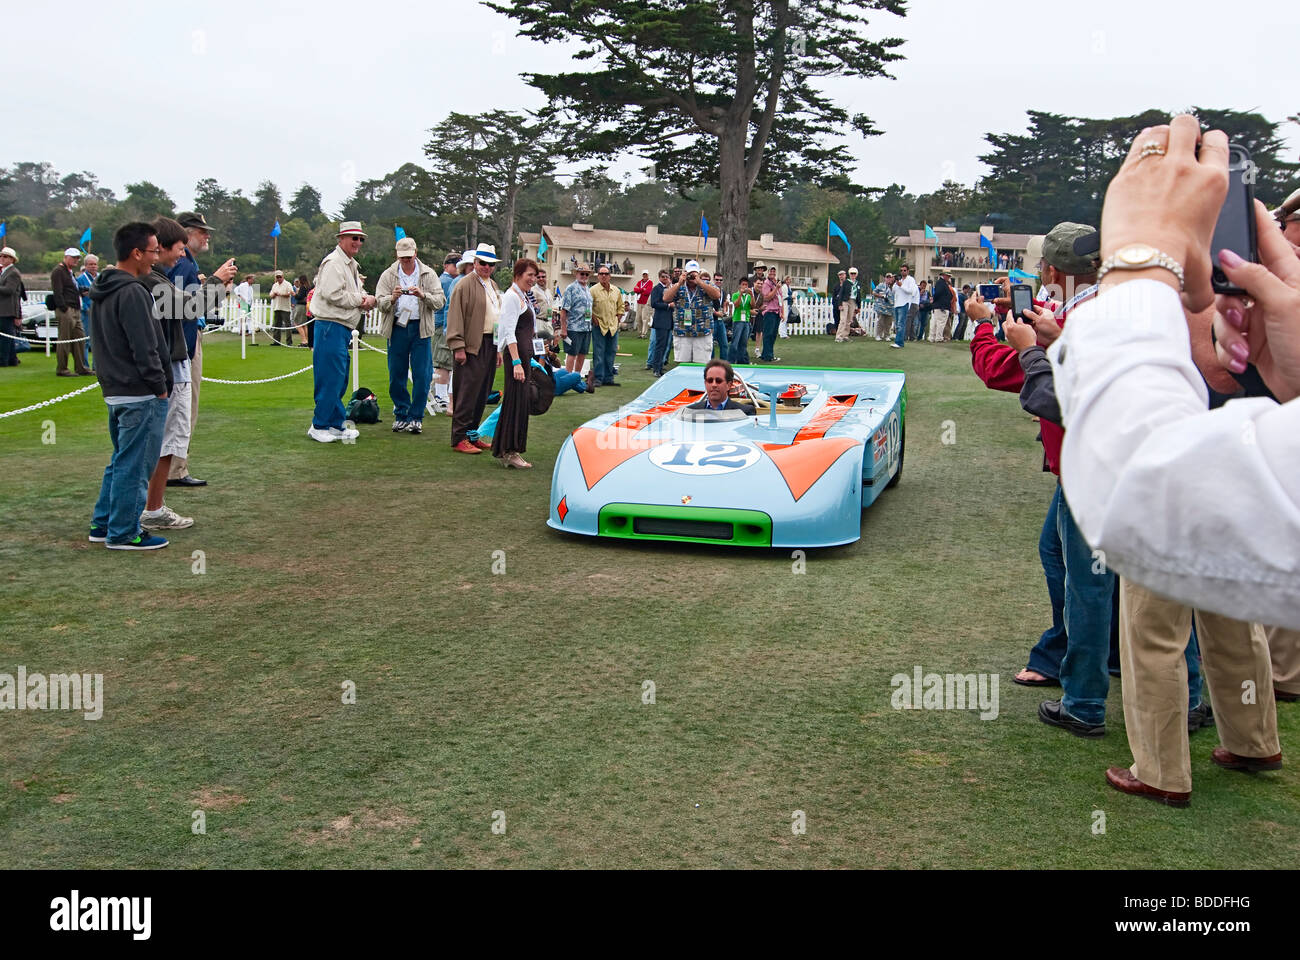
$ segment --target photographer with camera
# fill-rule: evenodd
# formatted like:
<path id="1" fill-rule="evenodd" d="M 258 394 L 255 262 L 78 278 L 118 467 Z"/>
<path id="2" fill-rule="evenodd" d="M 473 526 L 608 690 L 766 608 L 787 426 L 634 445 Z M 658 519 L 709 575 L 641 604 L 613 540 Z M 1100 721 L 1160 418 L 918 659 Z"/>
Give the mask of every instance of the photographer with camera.
<path id="1" fill-rule="evenodd" d="M 712 328 L 714 301 L 720 299 L 721 293 L 717 287 L 702 281 L 699 264 L 692 259 L 684 265 L 682 278 L 674 282 L 663 292 L 662 301 L 665 306 L 672 305 L 674 313 L 674 357 L 677 362 L 708 363 L 712 354 Z"/>

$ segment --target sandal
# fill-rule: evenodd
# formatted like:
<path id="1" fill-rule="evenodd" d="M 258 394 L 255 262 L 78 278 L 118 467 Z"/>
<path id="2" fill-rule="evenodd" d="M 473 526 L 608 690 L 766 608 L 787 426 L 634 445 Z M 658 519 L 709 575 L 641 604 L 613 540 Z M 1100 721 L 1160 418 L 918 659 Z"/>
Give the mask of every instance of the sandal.
<path id="1" fill-rule="evenodd" d="M 1013 682 L 1019 685 L 1031 687 L 1058 687 L 1061 685 L 1059 679 L 1045 677 L 1037 672 L 1024 667 L 1013 679 Z M 1026 674 L 1035 674 L 1039 679 L 1030 679 L 1024 676 Z"/>

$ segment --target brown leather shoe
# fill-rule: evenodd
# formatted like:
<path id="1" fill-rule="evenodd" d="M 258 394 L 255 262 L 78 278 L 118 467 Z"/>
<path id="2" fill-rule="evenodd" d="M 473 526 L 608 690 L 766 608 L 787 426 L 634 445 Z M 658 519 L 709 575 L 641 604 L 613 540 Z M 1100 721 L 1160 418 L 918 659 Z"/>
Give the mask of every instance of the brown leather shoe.
<path id="1" fill-rule="evenodd" d="M 1212 761 L 1225 769 L 1249 772 L 1255 772 L 1280 769 L 1282 765 L 1282 756 L 1280 752 L 1270 757 L 1256 758 L 1239 756 L 1220 746 L 1212 750 Z"/>
<path id="2" fill-rule="evenodd" d="M 1106 779 L 1109 785 L 1122 792 L 1148 798 L 1172 807 L 1183 808 L 1190 806 L 1190 792 L 1177 792 L 1161 790 L 1150 786 L 1137 779 L 1128 768 L 1112 767 L 1106 771 Z"/>

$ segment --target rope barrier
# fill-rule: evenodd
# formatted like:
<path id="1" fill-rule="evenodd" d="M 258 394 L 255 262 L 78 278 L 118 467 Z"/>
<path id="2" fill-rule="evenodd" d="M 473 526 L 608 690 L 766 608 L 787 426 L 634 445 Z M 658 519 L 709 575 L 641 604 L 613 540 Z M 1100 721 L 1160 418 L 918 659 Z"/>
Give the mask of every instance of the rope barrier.
<path id="1" fill-rule="evenodd" d="M 279 376 L 269 378 L 253 380 L 228 380 L 209 377 L 205 375 L 201 379 L 202 384 L 208 382 L 231 385 L 251 385 L 268 383 L 286 379 L 296 376 L 313 369 L 313 365 L 308 365 L 296 371 Z"/>
<path id="2" fill-rule="evenodd" d="M 43 408 L 87 392 L 91 390 L 100 388 L 100 383 L 96 382 L 66 394 L 25 407 L 6 412 L 0 413 L 0 419 L 6 418 Z"/>
<path id="3" fill-rule="evenodd" d="M 387 351 L 374 347 L 367 343 L 362 339 L 359 338 L 359 342 L 361 346 L 378 353 L 387 355 Z"/>
<path id="4" fill-rule="evenodd" d="M 89 336 L 70 340 L 48 340 L 44 338 L 37 338 L 37 342 L 43 344 L 47 343 L 52 344 L 71 344 L 89 341 Z M 5 333 L 0 333 L 0 335 L 13 340 L 23 340 L 31 342 L 26 336 L 13 335 Z"/>

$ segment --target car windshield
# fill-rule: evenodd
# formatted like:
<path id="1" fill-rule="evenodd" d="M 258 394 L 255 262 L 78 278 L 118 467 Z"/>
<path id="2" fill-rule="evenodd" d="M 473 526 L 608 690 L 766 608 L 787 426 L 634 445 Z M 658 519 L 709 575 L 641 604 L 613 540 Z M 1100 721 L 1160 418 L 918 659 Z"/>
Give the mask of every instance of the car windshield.
<path id="1" fill-rule="evenodd" d="M 747 415 L 742 410 L 734 408 L 719 410 L 692 408 L 683 408 L 679 411 L 681 420 L 698 423 L 707 422 L 740 421 L 747 419 Z"/>

